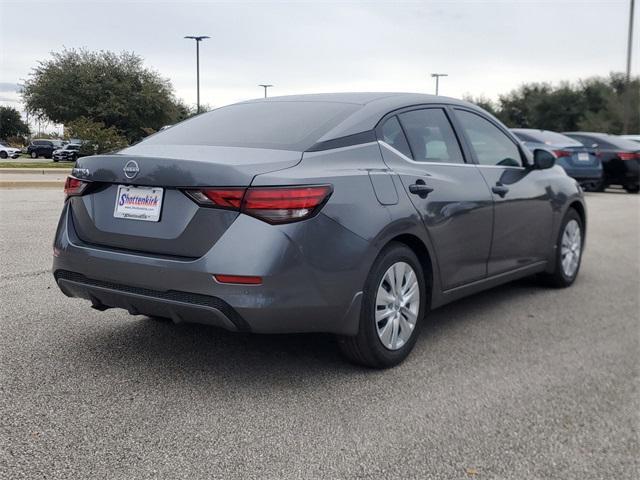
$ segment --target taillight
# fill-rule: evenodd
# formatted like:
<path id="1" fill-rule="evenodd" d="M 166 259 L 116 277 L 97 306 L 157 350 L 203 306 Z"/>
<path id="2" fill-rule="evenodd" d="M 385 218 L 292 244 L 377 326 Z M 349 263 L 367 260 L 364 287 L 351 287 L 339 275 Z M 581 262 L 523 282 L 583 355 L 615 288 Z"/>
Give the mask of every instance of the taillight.
<path id="1" fill-rule="evenodd" d="M 65 182 L 64 189 L 65 198 L 82 195 L 82 194 L 89 184 L 89 183 L 68 175 Z"/>
<path id="2" fill-rule="evenodd" d="M 557 158 L 567 157 L 571 157 L 572 156 L 572 152 L 565 150 L 555 150 L 553 151 Z"/>
<path id="3" fill-rule="evenodd" d="M 245 193 L 245 188 L 210 188 L 212 189 L 190 190 L 185 190 L 185 193 L 200 205 L 205 206 L 224 208 L 237 210 L 241 207 L 241 203 Z"/>
<path id="4" fill-rule="evenodd" d="M 332 187 L 328 185 L 316 186 L 277 187 L 267 188 L 251 188 L 247 190 L 242 207 L 242 212 L 273 224 L 292 222 L 305 219 L 313 215 L 326 201 L 332 192 Z"/>
<path id="5" fill-rule="evenodd" d="M 185 190 L 185 194 L 201 206 L 222 208 L 236 210 L 272 224 L 288 223 L 303 220 L 312 216 L 322 207 L 332 193 L 332 187 L 328 185 L 310 185 L 306 186 L 270 187 L 230 188 L 211 188 L 192 190 Z"/>
<path id="6" fill-rule="evenodd" d="M 640 153 L 628 152 L 616 152 L 617 156 L 622 160 L 631 160 L 640 159 Z"/>

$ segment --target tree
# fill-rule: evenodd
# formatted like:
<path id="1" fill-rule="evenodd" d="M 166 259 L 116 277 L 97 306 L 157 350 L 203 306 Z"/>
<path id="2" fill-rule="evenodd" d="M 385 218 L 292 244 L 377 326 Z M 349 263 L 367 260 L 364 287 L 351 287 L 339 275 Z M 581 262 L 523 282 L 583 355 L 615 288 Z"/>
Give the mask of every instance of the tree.
<path id="1" fill-rule="evenodd" d="M 114 127 L 131 141 L 135 141 L 145 136 L 144 128 L 156 130 L 165 125 L 174 123 L 184 115 L 184 106 L 174 98 L 171 83 L 156 72 L 144 67 L 140 56 L 130 52 L 115 53 L 107 51 L 92 52 L 82 49 L 66 49 L 61 52 L 52 53 L 52 58 L 39 63 L 26 82 L 22 93 L 27 109 L 37 115 L 41 115 L 56 123 L 68 124 L 82 117 L 109 127 Z"/>
<path id="2" fill-rule="evenodd" d="M 29 127 L 22 119 L 19 112 L 14 108 L 10 107 L 0 106 L 0 139 L 7 139 L 11 137 L 25 136 L 29 135 Z"/>
<path id="3" fill-rule="evenodd" d="M 622 133 L 623 125 L 623 114 L 626 102 L 631 115 L 630 129 L 635 132 L 640 131 L 640 77 L 633 78 L 627 93 L 624 74 L 611 73 L 609 78 L 592 77 L 573 84 L 565 82 L 556 86 L 544 83 L 525 84 L 515 90 L 500 96 L 495 109 L 496 116 L 511 128 L 533 128 L 560 131 L 582 130 L 603 132 L 617 134 Z"/>
<path id="4" fill-rule="evenodd" d="M 80 149 L 81 155 L 93 155 L 118 150 L 127 146 L 127 142 L 126 138 L 120 135 L 115 127 L 106 127 L 102 122 L 94 122 L 88 119 L 83 117 L 68 123 L 65 127 L 65 137 L 71 139 L 79 139 L 83 142 Z"/>

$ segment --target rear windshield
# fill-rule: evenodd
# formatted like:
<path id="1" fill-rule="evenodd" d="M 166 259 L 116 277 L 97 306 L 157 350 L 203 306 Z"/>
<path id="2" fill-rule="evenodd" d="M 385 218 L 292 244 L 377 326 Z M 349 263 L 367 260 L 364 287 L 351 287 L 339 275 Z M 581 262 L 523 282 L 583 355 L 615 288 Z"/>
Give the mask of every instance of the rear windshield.
<path id="1" fill-rule="evenodd" d="M 604 135 L 600 136 L 592 136 L 594 142 L 605 148 L 613 148 L 625 150 L 635 151 L 640 149 L 638 143 L 618 136 L 612 135 Z"/>
<path id="2" fill-rule="evenodd" d="M 232 105 L 220 108 L 185 121 L 157 133 L 142 141 L 139 145 L 196 145 L 231 146 L 303 151 L 312 146 L 324 134 L 360 107 L 356 104 L 330 102 L 278 101 L 267 101 Z M 135 153 L 135 145 L 128 152 Z"/>
<path id="3" fill-rule="evenodd" d="M 555 132 L 543 130 L 537 131 L 538 130 L 530 131 L 531 130 L 523 131 L 519 131 L 517 130 L 513 132 L 520 138 L 525 141 L 543 143 L 552 146 L 566 147 L 575 146 L 583 146 L 580 142 L 561 134 Z"/>

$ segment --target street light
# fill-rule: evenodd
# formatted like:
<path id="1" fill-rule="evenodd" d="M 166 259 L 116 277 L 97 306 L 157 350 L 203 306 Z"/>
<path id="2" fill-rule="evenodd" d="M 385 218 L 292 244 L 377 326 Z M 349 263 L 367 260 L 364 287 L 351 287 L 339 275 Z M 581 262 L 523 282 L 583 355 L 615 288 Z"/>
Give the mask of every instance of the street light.
<path id="1" fill-rule="evenodd" d="M 625 81 L 625 90 L 624 97 L 627 97 L 623 103 L 623 134 L 629 134 L 629 121 L 631 98 L 630 79 L 631 81 L 631 67 L 632 55 L 633 33 L 634 11 L 634 0 L 630 0 L 628 33 L 627 46 L 626 72 Z"/>
<path id="2" fill-rule="evenodd" d="M 435 95 L 437 96 L 439 93 L 439 78 L 448 76 L 448 74 L 444 73 L 433 73 L 432 72 L 431 77 L 436 79 Z"/>
<path id="3" fill-rule="evenodd" d="M 275 85 L 267 84 L 260 84 L 257 86 L 263 87 L 264 89 L 264 98 L 267 98 L 267 89 L 274 86 Z"/>
<path id="4" fill-rule="evenodd" d="M 192 39 L 196 41 L 196 46 L 197 68 L 197 113 L 200 113 L 200 85 L 199 62 L 199 44 L 202 40 L 209 39 L 209 36 L 185 36 L 184 39 Z"/>

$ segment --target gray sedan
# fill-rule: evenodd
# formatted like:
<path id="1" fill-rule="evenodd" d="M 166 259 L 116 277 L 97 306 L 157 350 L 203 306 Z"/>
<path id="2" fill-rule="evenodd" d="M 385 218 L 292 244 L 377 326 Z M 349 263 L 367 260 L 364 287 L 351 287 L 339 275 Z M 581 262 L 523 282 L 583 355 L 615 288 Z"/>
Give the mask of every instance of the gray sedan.
<path id="1" fill-rule="evenodd" d="M 567 176 L 547 150 L 526 151 L 500 122 L 472 104 L 444 97 L 395 93 L 348 93 L 267 98 L 227 106 L 177 124 L 115 154 L 80 158 L 65 185 L 66 199 L 55 238 L 53 272 L 60 289 L 68 296 L 89 299 L 94 309 L 122 308 L 131 313 L 218 326 L 229 330 L 262 333 L 295 332 L 328 332 L 336 334 L 343 354 L 359 364 L 381 368 L 396 365 L 408 355 L 431 309 L 501 283 L 536 274 L 555 287 L 571 286 L 578 274 L 585 239 L 586 213 L 582 192 L 575 180 Z"/>

